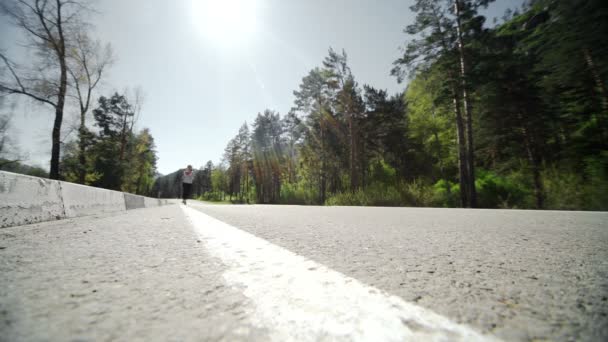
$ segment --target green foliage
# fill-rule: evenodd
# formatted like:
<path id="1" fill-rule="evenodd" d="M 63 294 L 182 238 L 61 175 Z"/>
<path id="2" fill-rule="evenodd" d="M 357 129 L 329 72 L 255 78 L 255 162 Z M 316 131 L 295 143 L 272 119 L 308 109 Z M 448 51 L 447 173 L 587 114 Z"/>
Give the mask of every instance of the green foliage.
<path id="1" fill-rule="evenodd" d="M 564 210 L 608 210 L 608 152 L 603 152 L 600 158 L 588 159 L 583 172 L 578 172 L 555 167 L 551 167 L 546 169 L 543 174 L 544 184 L 546 190 L 547 204 L 547 209 Z"/>
<path id="2" fill-rule="evenodd" d="M 419 179 L 412 182 L 402 182 L 397 185 L 392 185 L 380 182 L 376 182 L 362 189 L 352 192 L 344 192 L 333 195 L 324 203 L 328 205 L 372 206 L 418 206 L 423 207 L 432 205 L 432 201 L 433 197 L 432 188 Z"/>
<path id="3" fill-rule="evenodd" d="M 211 174 L 212 192 L 216 194 L 222 194 L 222 201 L 228 185 L 228 178 L 225 170 L 222 165 L 219 165 L 218 168 L 214 169 Z"/>
<path id="4" fill-rule="evenodd" d="M 533 204 L 532 195 L 529 184 L 522 183 L 522 179 L 529 176 L 524 176 L 518 173 L 514 173 L 507 176 L 502 176 L 490 171 L 480 169 L 478 171 L 475 183 L 478 196 L 478 203 L 480 208 L 530 208 Z M 435 206 L 442 207 L 454 207 L 458 206 L 458 200 L 459 184 L 442 179 L 437 182 L 433 185 L 433 197 L 432 201 Z"/>
<path id="5" fill-rule="evenodd" d="M 257 203 L 278 203 L 280 197 L 281 185 L 281 174 L 282 170 L 281 166 L 284 162 L 285 158 L 284 149 L 284 142 L 282 138 L 283 130 L 283 123 L 281 119 L 280 114 L 266 109 L 263 113 L 259 113 L 254 122 L 251 140 L 252 160 L 252 171 L 256 192 L 256 199 Z"/>
<path id="6" fill-rule="evenodd" d="M 525 201 L 531 196 L 529 189 L 524 187 L 519 183 L 514 182 L 509 178 L 500 176 L 492 172 L 484 170 L 479 170 L 476 179 L 475 183 L 478 194 L 478 199 L 479 207 L 484 208 L 525 208 L 531 204 Z"/>
<path id="7" fill-rule="evenodd" d="M 434 198 L 433 187 L 426 182 L 425 180 L 421 179 L 416 179 L 410 182 L 401 182 L 399 188 L 404 205 L 408 206 L 425 207 L 434 206 Z"/>
<path id="8" fill-rule="evenodd" d="M 128 146 L 126 162 L 126 171 L 122 179 L 121 190 L 127 192 L 139 194 L 148 194 L 152 187 L 154 180 L 154 173 L 156 169 L 156 156 L 154 140 L 148 129 L 143 129 L 140 133 L 132 137 Z"/>
<path id="9" fill-rule="evenodd" d="M 288 183 L 281 186 L 280 204 L 291 204 L 306 205 L 317 204 L 319 196 L 317 189 L 312 187 L 304 181 L 296 183 Z"/>
<path id="10" fill-rule="evenodd" d="M 440 207 L 457 207 L 459 202 L 460 185 L 449 181 L 442 178 L 433 185 L 433 191 L 432 200 L 433 206 Z"/>
<path id="11" fill-rule="evenodd" d="M 401 195 L 396 187 L 380 183 L 374 183 L 364 189 L 360 189 L 353 192 L 346 192 L 338 193 L 328 198 L 325 203 L 327 205 L 338 205 L 361 206 L 400 206 L 404 203 Z"/>
<path id="12" fill-rule="evenodd" d="M 10 172 L 28 175 L 37 177 L 48 178 L 48 172 L 44 169 L 40 167 L 34 166 L 30 166 L 17 161 L 0 158 L 0 170 Z"/>
<path id="13" fill-rule="evenodd" d="M 372 183 L 395 184 L 397 183 L 397 174 L 396 169 L 389 165 L 384 160 L 380 160 L 370 166 L 370 179 Z"/>
<path id="14" fill-rule="evenodd" d="M 225 200 L 226 196 L 225 192 L 221 191 L 210 191 L 206 192 L 198 198 L 203 201 L 220 202 L 226 201 Z"/>
<path id="15" fill-rule="evenodd" d="M 217 201 L 254 199 L 259 203 L 396 206 L 476 206 L 486 208 L 606 209 L 608 205 L 608 96 L 605 85 L 608 73 L 606 31 L 608 20 L 605 9 L 599 0 L 593 0 L 582 3 L 552 0 L 533 0 L 524 10 L 497 27 L 489 28 L 477 11 L 491 0 L 416 0 L 412 7 L 417 19 L 405 30 L 410 36 L 402 57 L 395 62 L 392 73 L 400 80 L 410 78 L 406 92 L 392 96 L 369 85 L 359 86 L 348 64 L 346 53 L 330 50 L 320 66 L 309 71 L 295 92 L 294 108 L 284 116 L 268 109 L 258 114 L 250 132 L 246 124 L 228 144 L 221 165 L 207 168 L 195 181 L 195 192 L 204 199 Z M 158 188 L 179 187 L 178 174 L 157 180 Z"/>
<path id="16" fill-rule="evenodd" d="M 600 210 L 604 211 L 608 210 L 608 151 L 602 151 L 598 157 L 594 158 L 587 158 L 586 161 L 585 174 L 587 178 L 586 186 L 587 192 L 587 197 L 585 202 L 586 206 L 583 208 L 590 210 Z"/>
<path id="17" fill-rule="evenodd" d="M 580 176 L 573 172 L 565 171 L 552 167 L 543 173 L 544 186 L 546 191 L 546 200 L 547 208 L 557 210 L 572 210 L 583 209 L 585 205 L 584 200 L 585 186 Z"/>
<path id="18" fill-rule="evenodd" d="M 154 139 L 149 130 L 145 128 L 138 132 L 133 132 L 133 119 L 134 113 L 131 105 L 125 96 L 115 93 L 111 98 L 101 97 L 97 108 L 93 110 L 96 126 L 101 130 L 94 132 L 85 128 L 79 130 L 78 141 L 67 142 L 63 147 L 61 163 L 61 169 L 64 181 L 77 182 L 104 188 L 144 195 L 158 196 L 160 192 L 157 185 L 153 190 L 155 180 L 157 156 L 156 155 Z M 84 157 L 84 170 L 81 162 Z"/>

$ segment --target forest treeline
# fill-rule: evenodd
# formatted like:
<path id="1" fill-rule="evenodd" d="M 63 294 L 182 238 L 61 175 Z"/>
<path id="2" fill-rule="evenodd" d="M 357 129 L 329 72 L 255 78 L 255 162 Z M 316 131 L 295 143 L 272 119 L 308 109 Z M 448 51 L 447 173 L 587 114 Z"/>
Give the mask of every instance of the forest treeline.
<path id="1" fill-rule="evenodd" d="M 0 141 L 0 170 L 4 170 L 41 176 L 140 194 L 149 194 L 156 174 L 156 154 L 154 140 L 148 128 L 138 130 L 135 125 L 140 114 L 143 102 L 143 92 L 138 88 L 99 97 L 100 85 L 112 64 L 114 57 L 111 47 L 94 38 L 93 26 L 87 21 L 96 11 L 88 1 L 74 0 L 6 0 L 0 2 L 0 15 L 16 28 L 25 43 L 17 45 L 29 55 L 33 56 L 32 60 L 18 61 L 0 50 Z M 9 134 L 11 111 L 16 107 L 7 105 L 7 94 L 16 99 L 27 99 L 37 104 L 53 110 L 54 116 L 51 138 L 51 156 L 49 172 L 22 164 L 24 157 L 12 141 Z M 74 122 L 67 116 L 68 112 L 77 113 Z"/>
<path id="2" fill-rule="evenodd" d="M 589 210 L 608 209 L 608 152 L 607 148 L 608 90 L 608 7 L 605 1 L 595 0 L 581 1 L 537 0 L 528 2 L 520 12 L 507 13 L 502 23 L 491 28 L 479 11 L 491 1 L 477 0 L 417 0 L 411 8 L 416 15 L 416 21 L 405 28 L 407 42 L 391 73 L 400 81 L 409 80 L 403 93 L 393 95 L 367 84 L 359 85 L 348 64 L 347 54 L 330 49 L 327 57 L 304 77 L 296 91 L 293 108 L 283 115 L 268 108 L 257 114 L 251 125 L 244 124 L 227 144 L 222 161 L 215 165 L 211 162 L 201 167 L 195 179 L 194 192 L 201 199 L 253 203 L 267 203 L 508 208 L 583 209 Z M 156 196 L 177 197 L 181 175 L 180 171 L 157 179 L 152 190 Z"/>

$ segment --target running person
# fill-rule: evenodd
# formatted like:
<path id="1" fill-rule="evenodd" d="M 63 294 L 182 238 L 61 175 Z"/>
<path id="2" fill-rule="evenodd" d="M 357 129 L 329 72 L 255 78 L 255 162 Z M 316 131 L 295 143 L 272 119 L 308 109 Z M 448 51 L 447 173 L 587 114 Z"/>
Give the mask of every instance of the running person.
<path id="1" fill-rule="evenodd" d="M 186 169 L 184 171 L 182 177 L 182 192 L 183 204 L 187 204 L 186 201 L 189 197 L 191 192 L 192 184 L 194 177 L 194 173 L 191 165 L 188 165 Z"/>

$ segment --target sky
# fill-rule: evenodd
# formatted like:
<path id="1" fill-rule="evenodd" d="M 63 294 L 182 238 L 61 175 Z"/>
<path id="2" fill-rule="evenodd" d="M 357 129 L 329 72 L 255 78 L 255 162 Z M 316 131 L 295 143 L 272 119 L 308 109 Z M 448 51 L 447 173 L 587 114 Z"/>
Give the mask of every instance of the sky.
<path id="1" fill-rule="evenodd" d="M 167 174 L 191 164 L 197 168 L 209 161 L 218 162 L 229 139 L 233 137 L 244 122 L 252 123 L 258 113 L 270 108 L 285 115 L 293 105 L 293 91 L 297 89 L 303 77 L 314 67 L 320 66 L 330 47 L 348 53 L 349 63 L 358 84 L 368 84 L 395 94 L 406 88 L 390 75 L 391 63 L 400 56 L 400 48 L 409 39 L 402 30 L 415 19 L 409 8 L 414 0 L 99 0 L 94 2 L 97 12 L 89 18 L 94 27 L 93 35 L 105 43 L 110 43 L 115 55 L 115 61 L 97 92 L 97 97 L 140 87 L 146 97 L 137 125 L 137 129 L 149 128 L 155 140 L 158 159 L 157 168 L 160 173 Z M 13 113 L 11 133 L 15 144 L 26 158 L 26 163 L 47 168 L 50 157 L 50 135 L 53 117 L 52 109 L 21 100 Z M 0 17 L 0 48 L 22 61 L 30 58 L 16 47 L 20 39 L 4 18 Z M 523 0 L 497 0 L 485 13 L 490 24 L 493 17 L 500 18 L 506 9 L 520 6 Z M 64 132 L 69 135 L 69 125 L 75 121 L 75 109 L 68 109 Z M 64 141 L 75 136 L 73 131 Z"/>

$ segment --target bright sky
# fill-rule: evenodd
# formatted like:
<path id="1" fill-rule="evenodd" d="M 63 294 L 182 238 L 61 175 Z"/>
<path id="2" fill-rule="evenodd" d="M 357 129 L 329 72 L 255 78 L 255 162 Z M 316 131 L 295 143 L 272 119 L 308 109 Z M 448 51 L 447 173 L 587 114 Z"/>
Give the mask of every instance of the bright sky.
<path id="1" fill-rule="evenodd" d="M 111 44 L 117 58 L 97 95 L 108 95 L 113 91 L 140 86 L 147 97 L 137 127 L 149 127 L 157 145 L 159 172 L 166 174 L 190 164 L 198 168 L 208 160 L 219 161 L 228 140 L 234 136 L 243 122 L 252 123 L 257 113 L 269 108 L 284 114 L 293 106 L 293 92 L 310 69 L 320 65 L 330 46 L 339 51 L 344 47 L 349 57 L 349 62 L 357 81 L 396 93 L 405 89 L 389 73 L 392 63 L 399 55 L 399 49 L 408 37 L 401 30 L 415 19 L 409 8 L 413 0 L 200 0 L 105 0 L 96 2 L 100 14 L 93 17 L 97 38 Z M 53 114 L 49 108 L 25 103 L 14 112 L 12 133 L 21 151 L 27 154 L 29 163 L 47 168 L 50 157 L 50 136 Z M 0 48 L 11 52 L 16 41 L 14 33 L 6 27 L 6 19 L 0 17 Z M 488 18 L 501 17 L 505 9 L 521 5 L 522 0 L 498 0 L 487 12 Z"/>

